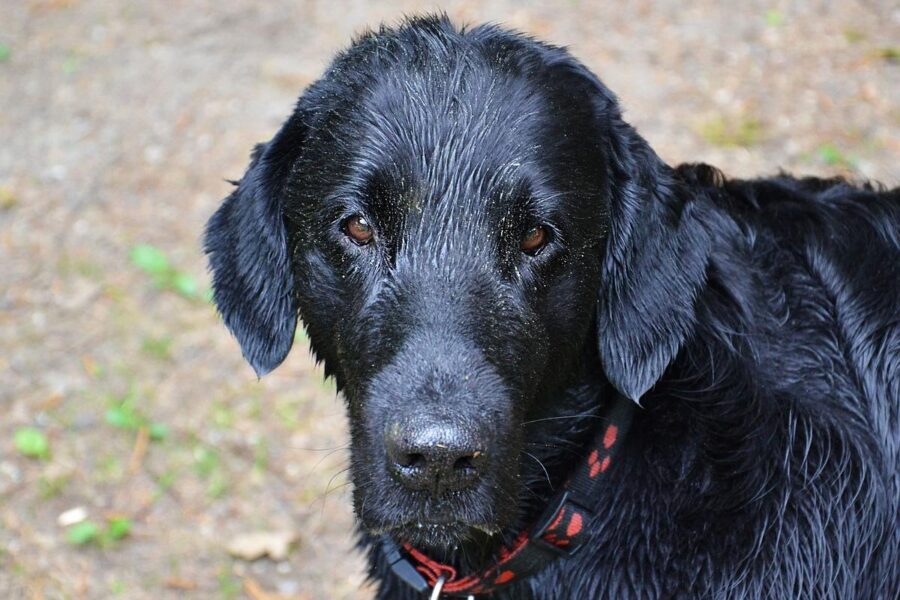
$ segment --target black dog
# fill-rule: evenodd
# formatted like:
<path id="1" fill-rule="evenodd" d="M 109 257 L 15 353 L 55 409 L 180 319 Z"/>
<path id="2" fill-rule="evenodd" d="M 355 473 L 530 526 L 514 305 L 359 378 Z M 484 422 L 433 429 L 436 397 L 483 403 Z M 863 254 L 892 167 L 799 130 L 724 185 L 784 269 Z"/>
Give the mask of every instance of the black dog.
<path id="1" fill-rule="evenodd" d="M 893 599 L 900 590 L 900 530 L 898 526 L 900 431 L 900 191 L 785 176 L 732 182 L 708 165 L 666 166 L 622 117 L 614 97 L 595 76 L 563 50 L 490 26 L 458 31 L 444 18 L 425 18 L 361 37 L 301 96 L 294 113 L 272 140 L 257 147 L 249 170 L 209 223 L 206 239 L 218 308 L 258 375 L 274 369 L 289 352 L 301 314 L 315 353 L 348 400 L 355 508 L 381 598 L 408 599 L 442 595 L 526 599 L 664 598 Z"/>

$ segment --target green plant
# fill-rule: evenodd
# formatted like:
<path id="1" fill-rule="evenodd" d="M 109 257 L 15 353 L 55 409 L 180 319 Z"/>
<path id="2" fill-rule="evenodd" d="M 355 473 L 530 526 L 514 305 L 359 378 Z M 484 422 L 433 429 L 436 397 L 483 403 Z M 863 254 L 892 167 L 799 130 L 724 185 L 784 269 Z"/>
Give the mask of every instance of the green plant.
<path id="1" fill-rule="evenodd" d="M 856 29 L 850 28 L 846 28 L 843 33 L 846 40 L 850 43 L 858 43 L 864 40 L 866 36 L 862 31 Z"/>
<path id="2" fill-rule="evenodd" d="M 843 153 L 838 147 L 831 143 L 827 143 L 820 146 L 817 151 L 817 155 L 822 161 L 831 166 L 849 169 L 854 166 L 854 161 Z"/>
<path id="3" fill-rule="evenodd" d="M 0 210 L 8 210 L 13 208 L 18 204 L 19 200 L 13 191 L 8 187 L 4 186 L 0 186 Z M 2 45 L 0 45 L 0 55 L 2 55 Z M 2 56 L 0 56 L 0 62 L 2 62 Z"/>
<path id="4" fill-rule="evenodd" d="M 227 491 L 228 485 L 228 480 L 221 466 L 219 454 L 216 450 L 199 444 L 194 447 L 193 453 L 194 461 L 194 469 L 198 476 L 207 481 L 207 487 L 206 491 L 208 496 L 213 499 L 220 498 Z"/>
<path id="5" fill-rule="evenodd" d="M 743 117 L 728 119 L 722 116 L 718 116 L 703 123 L 698 127 L 700 135 L 713 144 L 724 147 L 747 147 L 758 143 L 763 140 L 764 128 L 761 122 L 753 117 Z"/>
<path id="6" fill-rule="evenodd" d="M 170 468 L 160 475 L 156 480 L 157 489 L 154 495 L 155 499 L 160 497 L 171 488 L 173 487 L 178 478 L 179 474 L 176 469 Z"/>
<path id="7" fill-rule="evenodd" d="M 118 596 L 122 595 L 125 591 L 126 587 L 124 582 L 117 580 L 115 580 L 110 583 L 109 589 L 112 594 Z"/>
<path id="8" fill-rule="evenodd" d="M 73 545 L 83 546 L 98 540 L 100 535 L 101 529 L 97 524 L 91 521 L 85 521 L 71 526 L 66 531 L 66 541 Z"/>
<path id="9" fill-rule="evenodd" d="M 36 428 L 30 427 L 21 427 L 14 434 L 14 443 L 17 450 L 23 455 L 30 458 L 48 459 L 50 455 L 50 447 L 49 442 L 45 434 Z"/>
<path id="10" fill-rule="evenodd" d="M 171 350 L 173 339 L 169 336 L 164 335 L 159 337 L 147 336 L 142 339 L 141 344 L 141 351 L 160 360 L 168 360 L 172 357 Z"/>
<path id="11" fill-rule="evenodd" d="M 62 71 L 67 75 L 71 75 L 77 72 L 81 68 L 82 60 L 80 56 L 74 52 L 70 52 L 63 61 L 62 66 Z"/>
<path id="12" fill-rule="evenodd" d="M 135 431 L 146 427 L 151 440 L 158 441 L 165 439 L 169 434 L 169 428 L 165 424 L 151 421 L 135 407 L 136 394 L 132 391 L 119 401 L 115 402 L 105 413 L 106 422 L 116 428 Z"/>
<path id="13" fill-rule="evenodd" d="M 38 490 L 40 497 L 44 500 L 48 500 L 57 497 L 63 493 L 70 479 L 69 475 L 54 476 L 56 477 L 46 476 L 41 476 L 38 481 Z"/>
<path id="14" fill-rule="evenodd" d="M 895 62 L 900 61 L 900 46 L 892 46 L 888 47 L 883 47 L 878 49 L 877 53 L 879 57 L 887 61 L 891 62 Z"/>
<path id="15" fill-rule="evenodd" d="M 119 542 L 130 534 L 132 527 L 132 521 L 125 517 L 118 516 L 109 518 L 103 527 L 93 521 L 85 521 L 73 525 L 66 530 L 66 541 L 72 545 L 85 546 L 94 543 L 107 547 Z"/>
<path id="16" fill-rule="evenodd" d="M 268 444 L 265 438 L 258 438 L 253 444 L 254 453 L 253 472 L 261 475 L 266 471 L 269 461 L 269 451 Z"/>
<path id="17" fill-rule="evenodd" d="M 237 597 L 241 591 L 241 585 L 240 580 L 230 573 L 225 566 L 219 571 L 218 578 L 218 583 L 219 591 L 223 599 L 230 600 Z"/>
<path id="18" fill-rule="evenodd" d="M 211 418 L 214 424 L 218 427 L 225 428 L 229 428 L 234 425 L 236 418 L 235 411 L 230 405 L 223 401 L 216 401 L 213 405 Z"/>
<path id="19" fill-rule="evenodd" d="M 138 244 L 131 249 L 130 256 L 131 262 L 150 277 L 156 288 L 175 292 L 185 298 L 192 300 L 202 299 L 204 295 L 201 291 L 195 279 L 189 274 L 174 267 L 163 252 L 154 246 L 146 244 Z"/>
<path id="20" fill-rule="evenodd" d="M 193 457 L 194 455 L 194 469 L 199 476 L 205 478 L 210 476 L 214 471 L 218 469 L 220 463 L 218 454 L 215 450 L 199 445 L 194 448 Z"/>
<path id="21" fill-rule="evenodd" d="M 765 15 L 766 24 L 772 27 L 776 27 L 782 25 L 784 21 L 784 14 L 780 11 L 776 9 L 769 9 Z"/>
<path id="22" fill-rule="evenodd" d="M 118 541 L 124 538 L 130 534 L 132 527 L 132 523 L 130 519 L 123 517 L 114 517 L 109 519 L 105 533 L 109 541 Z"/>

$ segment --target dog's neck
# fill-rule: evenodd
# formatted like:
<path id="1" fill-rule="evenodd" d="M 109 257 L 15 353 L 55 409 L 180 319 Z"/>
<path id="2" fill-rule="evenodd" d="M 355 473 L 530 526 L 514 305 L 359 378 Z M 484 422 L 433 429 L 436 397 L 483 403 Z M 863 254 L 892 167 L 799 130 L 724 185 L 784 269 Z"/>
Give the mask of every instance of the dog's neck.
<path id="1" fill-rule="evenodd" d="M 709 509 L 722 510 L 724 497 L 733 506 L 747 502 L 760 486 L 759 482 L 745 480 L 740 473 L 725 476 L 711 471 L 709 465 L 728 461 L 740 451 L 741 441 L 756 435 L 759 423 L 746 415 L 763 409 L 749 393 L 751 371 L 732 370 L 725 375 L 715 368 L 720 364 L 734 364 L 733 356 L 725 357 L 721 353 L 732 354 L 740 349 L 721 347 L 694 347 L 689 340 L 665 375 L 641 401 L 632 428 L 610 480 L 610 488 L 598 493 L 595 506 L 590 507 L 601 520 L 611 519 L 624 498 L 639 498 L 639 491 L 657 487 L 664 491 L 675 485 L 679 504 L 696 511 L 715 500 L 716 506 Z M 596 417 L 615 392 L 601 372 L 595 345 L 587 341 L 577 365 L 565 385 L 547 392 L 544 405 L 553 409 L 532 415 L 533 427 L 526 426 L 525 439 L 531 442 L 522 449 L 521 464 L 523 488 L 519 498 L 519 511 L 516 520 L 498 536 L 475 538 L 457 548 L 433 553 L 435 560 L 456 566 L 462 573 L 478 571 L 494 560 L 493 554 L 500 545 L 509 543 L 533 524 L 561 485 L 584 456 L 585 445 L 602 425 Z M 592 533 L 603 546 L 603 536 L 616 534 L 599 529 Z M 700 487 L 679 484 L 688 480 L 705 482 Z M 718 373 L 716 382 L 696 373 Z M 727 489 L 729 493 L 711 494 L 713 488 Z M 704 302 L 717 302 L 722 299 L 708 299 Z M 614 548 L 616 541 L 607 540 Z"/>

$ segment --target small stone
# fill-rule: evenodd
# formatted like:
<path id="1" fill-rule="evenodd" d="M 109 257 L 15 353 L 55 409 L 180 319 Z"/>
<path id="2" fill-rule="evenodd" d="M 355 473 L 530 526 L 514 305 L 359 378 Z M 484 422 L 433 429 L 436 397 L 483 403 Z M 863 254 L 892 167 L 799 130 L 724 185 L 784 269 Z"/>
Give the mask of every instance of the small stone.
<path id="1" fill-rule="evenodd" d="M 297 539 L 296 532 L 289 531 L 267 531 L 253 532 L 236 536 L 228 544 L 226 548 L 229 554 L 235 557 L 250 561 L 266 556 L 277 561 L 281 561 L 287 558 L 291 546 Z"/>
<path id="2" fill-rule="evenodd" d="M 57 522 L 60 527 L 67 527 L 85 521 L 87 517 L 87 510 L 82 506 L 78 506 L 67 510 L 60 514 L 57 519 Z"/>

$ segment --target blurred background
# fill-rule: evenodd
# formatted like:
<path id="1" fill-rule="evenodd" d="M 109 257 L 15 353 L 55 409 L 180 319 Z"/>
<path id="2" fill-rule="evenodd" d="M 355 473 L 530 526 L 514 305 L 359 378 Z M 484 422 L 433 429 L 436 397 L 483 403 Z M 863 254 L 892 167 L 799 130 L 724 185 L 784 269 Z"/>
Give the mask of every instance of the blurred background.
<path id="1" fill-rule="evenodd" d="M 190 1 L 0 0 L 0 598 L 232 598 L 273 599 L 371 598 L 354 544 L 346 465 L 346 435 L 342 401 L 311 360 L 302 333 L 285 365 L 258 382 L 207 300 L 209 282 L 199 243 L 205 221 L 244 170 L 251 146 L 273 135 L 302 89 L 322 72 L 332 54 L 365 28 L 438 7 L 460 22 L 496 21 L 569 47 L 619 95 L 630 119 L 667 162 L 709 161 L 733 176 L 792 172 L 877 179 L 889 185 L 900 185 L 900 6 L 893 0 L 632 2 L 502 0 L 489 2 Z"/>

